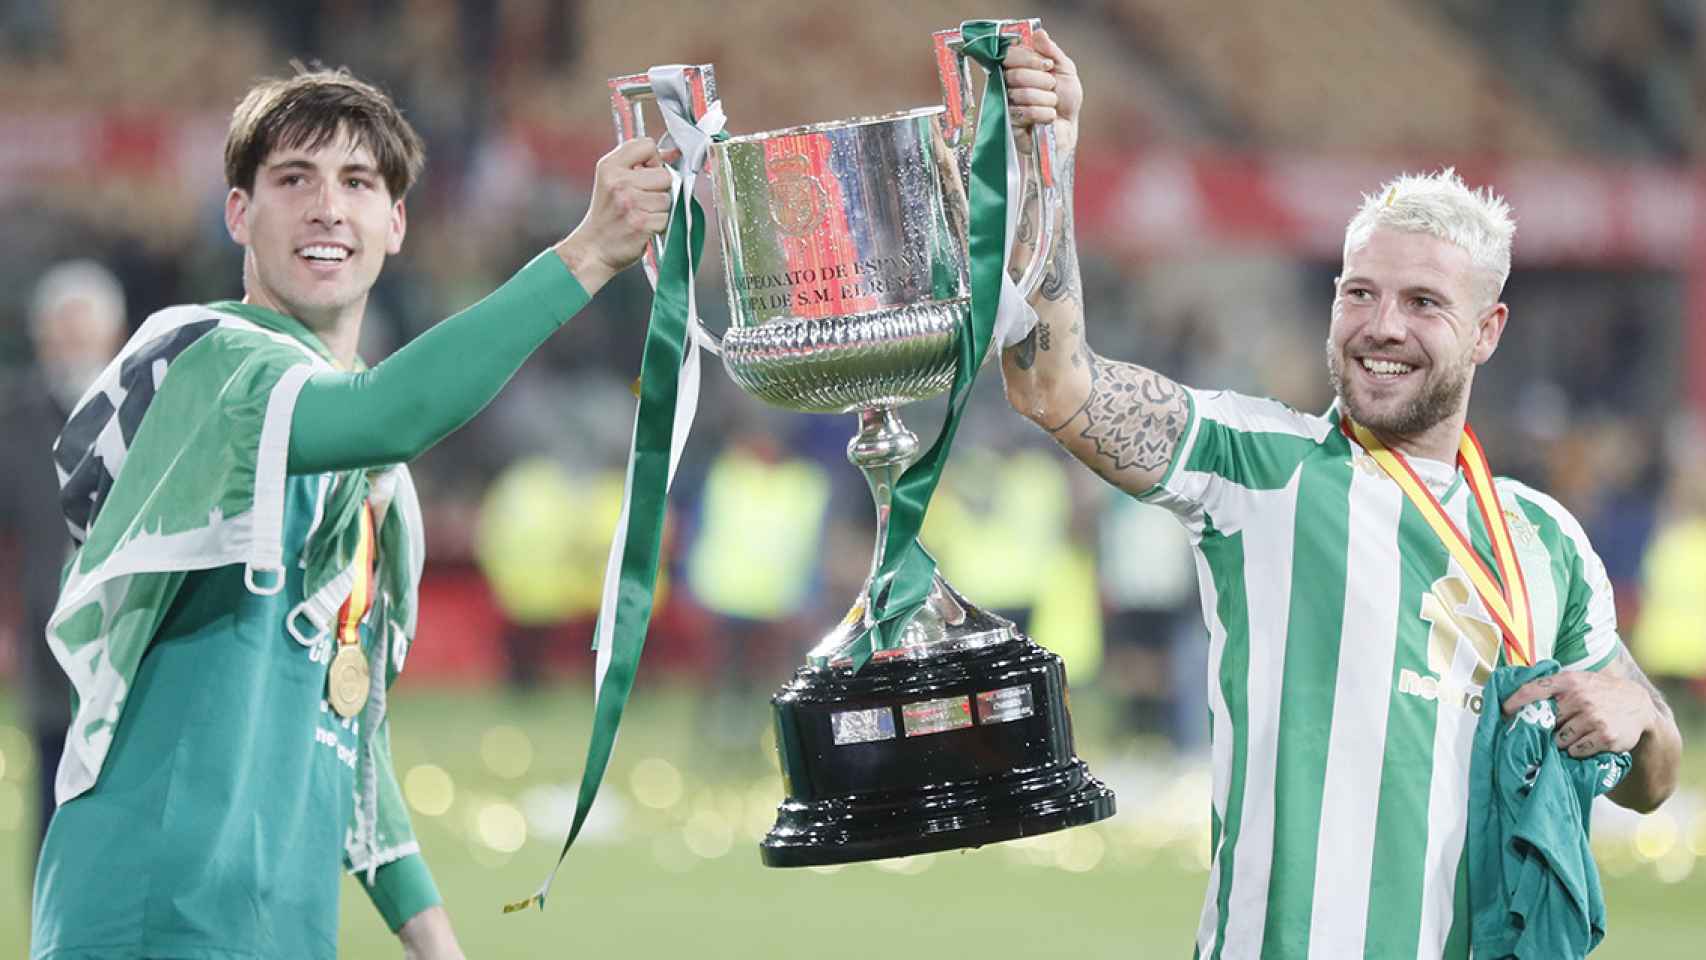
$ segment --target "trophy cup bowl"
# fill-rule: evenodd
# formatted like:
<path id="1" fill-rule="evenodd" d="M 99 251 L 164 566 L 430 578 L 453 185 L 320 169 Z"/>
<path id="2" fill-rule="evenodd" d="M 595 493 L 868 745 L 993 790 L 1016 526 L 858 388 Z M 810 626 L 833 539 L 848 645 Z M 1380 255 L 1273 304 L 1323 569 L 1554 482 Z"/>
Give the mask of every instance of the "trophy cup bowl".
<path id="1" fill-rule="evenodd" d="M 746 393 L 792 412 L 857 413 L 860 426 L 847 451 L 873 490 L 878 522 L 872 572 L 880 565 L 893 486 L 918 452 L 918 438 L 899 421 L 895 407 L 945 392 L 953 382 L 959 329 L 970 308 L 967 256 L 967 175 L 974 122 L 969 64 L 958 53 L 958 29 L 933 35 L 947 103 L 895 113 L 738 136 L 711 144 L 711 156 L 731 320 L 719 346 L 728 374 Z M 849 651 L 862 634 L 870 579 L 844 621 L 809 651 L 806 664 L 772 698 L 778 753 L 787 795 L 760 850 L 768 866 L 806 866 L 885 858 L 991 843 L 1094 822 L 1113 815 L 1115 798 L 1074 754 L 1064 664 L 1004 619 L 976 608 L 937 575 L 926 603 L 904 627 L 900 643 L 856 669 Z M 1055 210 L 1047 133 L 1034 137 L 1030 175 L 1039 185 L 1043 237 L 1018 285 L 1027 295 L 1040 279 Z M 651 94 L 646 73 L 610 80 L 618 139 L 644 135 L 640 103 Z M 683 67 L 696 111 L 716 100 L 713 69 Z M 1035 21 L 1012 21 L 1002 27 L 1026 43 Z"/>

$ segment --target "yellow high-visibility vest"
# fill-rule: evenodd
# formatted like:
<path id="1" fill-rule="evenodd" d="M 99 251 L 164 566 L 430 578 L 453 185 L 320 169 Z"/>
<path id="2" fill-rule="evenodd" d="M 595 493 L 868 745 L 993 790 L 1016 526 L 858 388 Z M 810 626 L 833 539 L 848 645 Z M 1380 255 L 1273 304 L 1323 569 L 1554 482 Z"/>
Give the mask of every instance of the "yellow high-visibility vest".
<path id="1" fill-rule="evenodd" d="M 576 477 L 555 461 L 541 456 L 518 460 L 498 475 L 482 502 L 474 546 L 475 558 L 510 621 L 537 627 L 597 614 L 609 546 L 620 512 L 622 476 L 613 470 L 589 477 Z M 659 597 L 665 587 L 660 578 Z"/>
<path id="2" fill-rule="evenodd" d="M 1043 451 L 1025 450 L 1002 456 L 991 450 L 973 448 L 959 451 L 948 464 L 925 519 L 920 542 L 937 558 L 942 575 L 973 603 L 985 608 L 1018 609 L 1033 606 L 1048 564 L 1065 542 L 1071 509 L 1069 482 L 1062 464 Z"/>
<path id="3" fill-rule="evenodd" d="M 1706 519 L 1693 519 L 1664 528 L 1656 535 L 1643 560 L 1642 600 L 1632 639 L 1634 651 L 1645 671 L 1653 675 L 1693 678 L 1706 676 L 1706 589 Z"/>
<path id="4" fill-rule="evenodd" d="M 689 587 L 706 608 L 721 615 L 773 621 L 792 615 L 802 608 L 820 565 L 823 528 L 831 488 L 826 472 L 814 463 L 796 458 L 770 463 L 735 447 L 718 456 L 706 479 L 699 533 L 689 552 L 686 571 Z"/>

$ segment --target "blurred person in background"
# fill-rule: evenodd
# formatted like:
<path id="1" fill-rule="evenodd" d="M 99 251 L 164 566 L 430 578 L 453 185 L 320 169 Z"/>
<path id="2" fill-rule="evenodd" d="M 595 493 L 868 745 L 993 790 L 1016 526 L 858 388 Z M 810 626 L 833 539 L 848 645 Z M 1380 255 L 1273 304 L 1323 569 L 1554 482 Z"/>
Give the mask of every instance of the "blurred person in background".
<path id="1" fill-rule="evenodd" d="M 44 841 L 35 887 L 32 957 L 60 960 L 115 956 L 336 956 L 341 858 L 411 957 L 461 957 L 461 951 L 412 831 L 391 764 L 384 694 L 408 654 L 422 561 L 419 508 L 404 465 L 489 403 L 522 363 L 667 224 L 671 179 L 653 142 L 632 140 L 598 161 L 590 208 L 579 226 L 480 302 L 433 327 L 369 371 L 355 354 L 372 285 L 405 238 L 405 195 L 423 167 L 423 143 L 386 94 L 343 71 L 298 69 L 296 76 L 257 83 L 235 108 L 225 144 L 225 226 L 243 250 L 243 300 L 168 308 L 151 316 L 80 400 L 53 450 L 67 522 L 77 547 L 48 626 L 48 645 L 71 679 L 77 699 L 56 781 L 57 809 Z"/>
<path id="2" fill-rule="evenodd" d="M 701 730 L 717 749 L 732 753 L 757 742 L 757 733 L 769 719 L 754 709 L 792 669 L 792 660 L 814 644 L 814 587 L 818 584 L 831 485 L 827 472 L 811 459 L 792 455 L 758 412 L 743 412 L 708 469 L 700 496 L 698 528 L 686 548 L 684 580 L 693 597 L 709 615 L 715 674 L 711 714 Z"/>
<path id="3" fill-rule="evenodd" d="M 1090 492 L 1086 487 L 1100 487 L 1095 478 L 1068 469 L 1066 464 L 1051 459 L 1052 473 L 1064 479 L 1067 514 L 1063 519 L 1061 532 L 1045 555 L 1035 590 L 1029 627 L 1034 639 L 1062 658 L 1066 665 L 1069 683 L 1097 684 L 1102 671 L 1105 654 L 1103 603 L 1099 588 L 1096 551 L 1099 491 Z"/>
<path id="4" fill-rule="evenodd" d="M 1696 448 L 1675 467 L 1664 500 L 1663 517 L 1642 561 L 1641 600 L 1631 642 L 1658 683 L 1670 693 L 1680 713 L 1698 724 L 1706 710 L 1706 458 Z"/>
<path id="5" fill-rule="evenodd" d="M 513 692 L 533 691 L 543 677 L 552 643 L 567 633 L 589 641 L 599 606 L 610 538 L 620 518 L 623 477 L 618 471 L 576 475 L 552 457 L 527 455 L 506 467 L 495 479 L 482 500 L 474 540 L 474 556 L 502 612 L 507 684 Z M 664 585 L 660 577 L 655 605 L 662 608 Z"/>
<path id="6" fill-rule="evenodd" d="M 38 795 L 30 870 L 54 807 L 51 771 L 58 765 L 70 716 L 71 687 L 45 645 L 46 626 L 58 595 L 61 569 L 72 544 L 58 509 L 58 483 L 48 452 L 75 403 L 116 352 L 127 333 L 124 290 L 108 268 L 92 260 L 74 260 L 55 265 L 43 275 L 36 286 L 27 322 L 35 364 L 10 386 L 3 408 L 0 435 L 6 438 L 0 465 L 0 528 L 14 533 L 19 546 L 22 617 L 17 636 L 17 672 L 26 723 L 36 750 Z"/>
<path id="7" fill-rule="evenodd" d="M 1545 782 L 1574 792 L 1544 797 L 1575 806 L 1577 823 L 1548 823 L 1586 863 L 1583 788 L 1596 793 L 1610 755 L 1632 751 L 1633 763 L 1608 795 L 1620 805 L 1649 812 L 1675 791 L 1682 743 L 1670 709 L 1618 639 L 1610 584 L 1579 524 L 1555 500 L 1510 479 L 1491 479 L 1466 435 L 1470 381 L 1497 348 L 1509 311 L 1498 299 L 1508 274 L 1513 227 L 1506 204 L 1488 191 L 1471 192 L 1453 172 L 1396 178 L 1366 199 L 1346 228 L 1342 272 L 1335 282 L 1326 358 L 1338 401 L 1324 416 L 1308 416 L 1274 401 L 1187 388 L 1151 369 L 1098 357 L 1087 344 L 1070 197 L 1083 88 L 1068 56 L 1040 31 L 1036 48 L 1011 47 L 1004 68 L 1017 124 L 1053 123 L 1065 210 L 1062 233 L 1037 296 L 1038 329 L 1003 353 L 1008 400 L 1111 485 L 1174 513 L 1192 536 L 1210 639 L 1214 828 L 1210 882 L 1195 941 L 1200 956 L 1468 957 L 1471 930 L 1509 936 L 1516 902 L 1487 870 L 1511 870 L 1495 837 L 1490 868 L 1481 858 L 1494 801 L 1484 796 L 1471 826 L 1471 761 L 1503 727 L 1499 701 L 1482 708 L 1481 686 L 1501 682 L 1501 638 L 1541 669 L 1502 703 L 1503 714 L 1527 721 L 1525 735 L 1557 743 L 1550 764 L 1601 758 Z M 1604 922 L 1596 884 L 1589 898 L 1529 919 L 1581 955 L 1596 943 Z M 1493 522 L 1510 532 L 1503 566 L 1487 546 Z M 1476 578 L 1465 565 L 1502 571 Z"/>
<path id="8" fill-rule="evenodd" d="M 948 462 L 922 528 L 922 539 L 929 544 L 943 572 L 965 596 L 976 597 L 986 609 L 1013 622 L 1021 632 L 1032 633 L 1033 607 L 1038 603 L 1050 561 L 1058 560 L 1065 547 L 1072 508 L 1066 472 L 1055 457 L 1044 451 L 1019 445 L 1023 437 L 1009 437 L 997 445 L 967 446 Z"/>
<path id="9" fill-rule="evenodd" d="M 1112 490 L 1111 495 L 1097 495 L 1101 513 L 1097 526 L 1098 576 L 1102 600 L 1107 610 L 1108 684 L 1122 696 L 1131 719 L 1141 727 L 1164 729 L 1177 759 L 1205 759 L 1208 740 L 1205 670 L 1207 648 L 1195 599 L 1196 576 L 1189 541 L 1177 522 L 1165 511 Z M 1143 550 L 1132 550 L 1132 544 L 1144 544 Z"/>

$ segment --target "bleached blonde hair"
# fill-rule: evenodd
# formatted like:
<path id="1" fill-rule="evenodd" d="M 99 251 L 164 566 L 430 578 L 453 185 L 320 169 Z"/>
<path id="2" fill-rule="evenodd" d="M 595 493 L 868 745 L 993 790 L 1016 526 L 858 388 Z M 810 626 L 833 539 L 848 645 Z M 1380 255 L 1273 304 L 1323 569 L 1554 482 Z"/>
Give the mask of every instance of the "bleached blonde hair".
<path id="1" fill-rule="evenodd" d="M 1508 203 L 1486 186 L 1472 190 L 1450 166 L 1432 174 L 1402 174 L 1382 185 L 1375 193 L 1364 196 L 1361 205 L 1346 227 L 1343 255 L 1347 257 L 1365 244 L 1376 229 L 1385 228 L 1428 234 L 1451 243 L 1468 253 L 1473 264 L 1487 273 L 1490 283 L 1489 302 L 1496 301 L 1510 273 L 1512 243 L 1516 227 Z"/>

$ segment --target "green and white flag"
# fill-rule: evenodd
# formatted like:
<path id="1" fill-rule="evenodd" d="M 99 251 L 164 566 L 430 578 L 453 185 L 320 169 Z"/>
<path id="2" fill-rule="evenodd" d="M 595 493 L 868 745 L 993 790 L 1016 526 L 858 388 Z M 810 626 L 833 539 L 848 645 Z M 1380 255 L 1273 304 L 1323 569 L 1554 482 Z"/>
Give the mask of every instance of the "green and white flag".
<path id="1" fill-rule="evenodd" d="M 59 804 L 88 791 L 98 779 L 138 666 L 188 573 L 242 563 L 248 590 L 268 596 L 284 588 L 284 507 L 290 426 L 297 396 L 311 374 L 335 369 L 322 343 L 291 319 L 239 303 L 171 307 L 150 317 L 79 402 L 53 449 L 64 511 L 75 546 L 45 638 L 74 688 L 73 718 L 54 787 Z M 375 684 L 362 722 L 354 834 L 347 846 L 353 866 L 376 867 L 372 836 L 382 823 L 391 837 L 408 830 L 389 762 L 378 763 L 374 751 L 383 749 L 384 688 L 402 667 L 415 628 L 417 591 L 424 553 L 418 504 L 406 468 L 399 466 L 373 476 L 358 470 L 321 476 L 318 511 L 303 554 L 305 597 L 282 626 L 305 646 L 329 648 L 334 617 L 351 590 L 361 511 L 370 494 L 389 503 L 380 535 L 381 566 L 371 667 L 386 682 Z"/>

